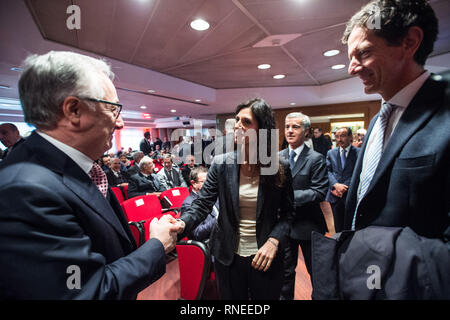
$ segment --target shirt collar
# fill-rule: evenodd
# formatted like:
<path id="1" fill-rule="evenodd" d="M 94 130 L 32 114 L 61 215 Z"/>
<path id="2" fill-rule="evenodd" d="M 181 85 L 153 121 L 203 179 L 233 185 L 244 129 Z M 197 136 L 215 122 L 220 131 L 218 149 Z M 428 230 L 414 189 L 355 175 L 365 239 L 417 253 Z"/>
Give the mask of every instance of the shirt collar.
<path id="1" fill-rule="evenodd" d="M 296 148 L 296 149 L 292 149 L 290 145 L 289 148 L 289 154 L 290 154 L 292 150 L 294 150 L 296 154 L 297 157 L 303 150 L 304 148 L 304 142 L 303 144 Z"/>
<path id="2" fill-rule="evenodd" d="M 87 175 L 92 168 L 94 160 L 93 160 L 81 152 L 72 147 L 69 146 L 50 136 L 40 131 L 36 130 L 36 133 L 53 145 L 73 160 L 76 164 L 80 166 L 83 171 L 84 171 Z"/>
<path id="3" fill-rule="evenodd" d="M 403 108 L 406 108 L 410 103 L 419 90 L 423 85 L 430 75 L 431 74 L 427 71 L 421 74 L 421 75 L 398 92 L 387 102 Z"/>
<path id="4" fill-rule="evenodd" d="M 344 149 L 346 153 L 348 153 L 351 147 L 351 144 L 350 144 Z M 341 153 L 343 148 L 342 147 L 338 147 L 340 148 L 340 151 Z"/>

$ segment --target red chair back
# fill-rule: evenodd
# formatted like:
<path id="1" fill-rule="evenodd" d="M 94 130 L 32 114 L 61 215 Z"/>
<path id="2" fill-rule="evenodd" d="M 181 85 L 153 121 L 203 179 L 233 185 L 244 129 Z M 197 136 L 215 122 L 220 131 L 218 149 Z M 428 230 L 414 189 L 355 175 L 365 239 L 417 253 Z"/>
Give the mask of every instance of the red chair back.
<path id="1" fill-rule="evenodd" d="M 180 275 L 180 291 L 181 299 L 190 300 L 197 300 L 201 298 L 206 282 L 210 275 L 210 267 L 211 259 L 209 251 L 205 244 L 201 242 L 189 240 L 189 241 L 179 241 L 176 246 Z"/>
<path id="2" fill-rule="evenodd" d="M 162 165 L 158 162 L 154 161 L 153 164 L 154 162 L 154 168 L 155 166 L 154 170 L 156 174 L 157 173 L 162 169 L 163 169 L 163 165 Z"/>
<path id="3" fill-rule="evenodd" d="M 121 187 L 123 191 L 124 197 L 125 200 L 129 199 L 128 194 L 128 185 L 124 185 L 126 186 Z"/>
<path id="4" fill-rule="evenodd" d="M 138 248 L 140 246 L 144 243 L 145 236 L 144 233 L 144 227 L 142 223 L 140 222 L 138 222 L 130 221 L 128 224 L 131 231 L 136 242 Z"/>
<path id="5" fill-rule="evenodd" d="M 182 204 L 186 198 L 187 197 L 188 197 L 190 193 L 188 189 L 189 188 L 181 187 L 177 187 L 162 192 L 160 195 L 160 199 L 163 199 L 166 195 L 172 204 L 171 208 L 178 208 L 182 206 Z"/>
<path id="6" fill-rule="evenodd" d="M 150 195 L 140 196 L 129 199 L 124 201 L 121 205 L 127 217 L 128 221 L 134 221 L 151 220 L 156 217 L 156 218 L 160 218 L 162 215 L 162 209 L 160 201 L 157 195 L 152 194 Z"/>
<path id="7" fill-rule="evenodd" d="M 111 189 L 115 195 L 120 204 L 125 200 L 121 189 L 118 187 L 111 187 Z"/>

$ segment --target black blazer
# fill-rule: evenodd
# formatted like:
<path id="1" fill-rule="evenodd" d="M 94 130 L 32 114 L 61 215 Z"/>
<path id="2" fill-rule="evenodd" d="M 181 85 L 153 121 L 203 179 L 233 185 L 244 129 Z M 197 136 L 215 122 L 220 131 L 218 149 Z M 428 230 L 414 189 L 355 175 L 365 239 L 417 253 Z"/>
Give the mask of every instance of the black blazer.
<path id="1" fill-rule="evenodd" d="M 217 198 L 219 198 L 219 212 L 218 223 L 214 226 L 210 238 L 211 253 L 222 265 L 229 265 L 233 262 L 234 254 L 237 250 L 239 238 L 239 185 L 240 167 L 237 163 L 237 152 L 215 156 L 205 182 L 199 193 L 199 198 L 193 201 L 191 206 L 183 214 L 182 220 L 186 223 L 185 231 L 178 237 L 183 238 L 210 214 Z M 283 187 L 279 188 L 273 184 L 267 185 L 260 182 L 258 191 L 256 216 L 257 220 L 256 229 L 257 244 L 259 249 L 270 237 L 274 237 L 280 241 L 278 252 L 286 242 L 293 210 L 293 200 L 292 181 L 288 164 L 284 161 L 279 161 L 284 169 L 286 179 Z"/>
<path id="2" fill-rule="evenodd" d="M 351 145 L 349 152 L 347 156 L 344 169 L 342 166 L 340 155 L 340 148 L 338 147 L 331 149 L 327 154 L 326 161 L 328 174 L 329 184 L 329 189 L 326 198 L 327 202 L 334 203 L 341 200 L 341 198 L 334 196 L 331 192 L 335 183 L 341 183 L 349 186 L 351 181 L 352 175 L 360 149 L 355 147 Z M 343 196 L 342 200 L 345 201 L 347 195 L 347 191 Z"/>
<path id="3" fill-rule="evenodd" d="M 430 238 L 438 238 L 448 243 L 450 236 L 450 171 L 449 167 L 450 159 L 450 91 L 448 81 L 436 81 L 429 78 L 420 89 L 407 108 L 400 119 L 388 143 L 369 187 L 358 208 L 356 219 L 356 229 L 360 229 L 370 225 L 400 227 L 411 227 L 418 235 Z M 367 143 L 370 137 L 374 123 L 378 114 L 372 120 L 358 159 L 347 196 L 345 220 L 345 228 L 350 230 L 357 202 L 357 190 L 360 180 L 363 159 Z"/>
<path id="4" fill-rule="evenodd" d="M 166 190 L 162 186 L 156 174 L 152 174 L 148 177 L 146 177 L 140 172 L 129 178 L 128 195 L 130 199 L 137 196 L 146 195 L 146 193 L 160 192 Z"/>
<path id="5" fill-rule="evenodd" d="M 127 171 L 119 171 L 119 177 L 116 177 L 112 169 L 110 169 L 106 174 L 108 181 L 109 186 L 114 187 L 115 187 L 121 184 L 122 183 L 128 183 L 130 177 Z"/>
<path id="6" fill-rule="evenodd" d="M 290 237 L 297 240 L 310 240 L 312 230 L 323 234 L 327 231 L 326 223 L 319 204 L 324 200 L 328 187 L 328 182 L 327 171 L 324 157 L 319 153 L 312 150 L 305 145 L 295 164 L 292 173 L 294 196 L 295 213 L 290 233 Z M 280 151 L 280 158 L 284 159 L 288 162 L 289 154 L 289 148 Z"/>
<path id="7" fill-rule="evenodd" d="M 159 240 L 151 239 L 137 249 L 133 236 L 118 202 L 110 189 L 107 200 L 85 172 L 71 158 L 34 132 L 0 164 L 0 179 L 2 183 L 0 187 L 0 299 L 134 299 L 139 292 L 163 275 L 165 271 L 165 255 L 163 246 Z M 81 282 L 80 289 L 69 289 L 67 283 L 72 273 L 67 273 L 69 266 L 78 266 Z"/>

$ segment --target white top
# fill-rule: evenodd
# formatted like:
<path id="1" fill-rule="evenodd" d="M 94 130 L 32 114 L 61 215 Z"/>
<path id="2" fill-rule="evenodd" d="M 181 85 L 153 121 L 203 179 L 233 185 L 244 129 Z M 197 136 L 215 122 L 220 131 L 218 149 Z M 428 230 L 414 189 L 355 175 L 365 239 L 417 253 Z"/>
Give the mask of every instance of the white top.
<path id="1" fill-rule="evenodd" d="M 87 174 L 92 169 L 94 160 L 93 160 L 81 152 L 72 147 L 69 146 L 50 136 L 37 130 L 36 129 L 36 133 L 53 145 L 73 160 L 76 164 L 80 166 L 83 171 Z"/>
<path id="2" fill-rule="evenodd" d="M 256 220 L 257 198 L 259 183 L 259 176 L 253 177 L 244 176 L 241 169 L 240 171 L 239 198 L 239 244 L 236 253 L 241 256 L 250 256 L 256 254 L 258 250 L 256 235 Z"/>

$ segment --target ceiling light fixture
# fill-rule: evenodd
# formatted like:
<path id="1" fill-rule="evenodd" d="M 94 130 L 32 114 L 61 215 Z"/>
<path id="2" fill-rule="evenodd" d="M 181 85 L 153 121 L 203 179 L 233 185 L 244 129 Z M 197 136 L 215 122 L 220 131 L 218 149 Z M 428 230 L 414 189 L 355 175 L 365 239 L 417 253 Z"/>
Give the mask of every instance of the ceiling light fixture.
<path id="1" fill-rule="evenodd" d="M 171 109 L 170 112 L 175 113 L 177 111 L 175 109 Z"/>
<path id="2" fill-rule="evenodd" d="M 323 53 L 324 56 L 329 57 L 334 56 L 339 54 L 340 52 L 340 51 L 335 49 L 333 50 L 329 50 Z"/>
<path id="3" fill-rule="evenodd" d="M 271 65 L 269 64 L 261 64 L 257 66 L 257 68 L 262 70 L 271 68 Z"/>
<path id="4" fill-rule="evenodd" d="M 337 64 L 339 65 L 334 65 L 331 67 L 333 70 L 337 70 L 345 68 L 345 65 L 343 64 Z"/>
<path id="5" fill-rule="evenodd" d="M 139 107 L 142 109 L 146 109 L 147 107 L 143 105 Z"/>
<path id="6" fill-rule="evenodd" d="M 195 99 L 195 102 L 201 102 L 201 99 Z"/>
<path id="7" fill-rule="evenodd" d="M 149 93 L 155 93 L 155 90 L 150 89 L 146 91 Z"/>
<path id="8" fill-rule="evenodd" d="M 286 77 L 285 75 L 281 74 L 273 76 L 274 79 L 282 79 Z"/>
<path id="9" fill-rule="evenodd" d="M 9 70 L 13 71 L 20 72 L 24 71 L 23 70 L 23 68 L 17 67 L 13 67 Z"/>
<path id="10" fill-rule="evenodd" d="M 291 102 L 290 105 L 293 106 L 297 104 L 295 102 Z"/>
<path id="11" fill-rule="evenodd" d="M 10 89 L 10 87 L 6 85 L 0 85 L 0 89 Z"/>
<path id="12" fill-rule="evenodd" d="M 202 19 L 195 19 L 197 20 L 193 20 L 190 24 L 191 28 L 192 28 L 198 31 L 203 31 L 209 29 L 210 26 L 209 23 Z"/>

